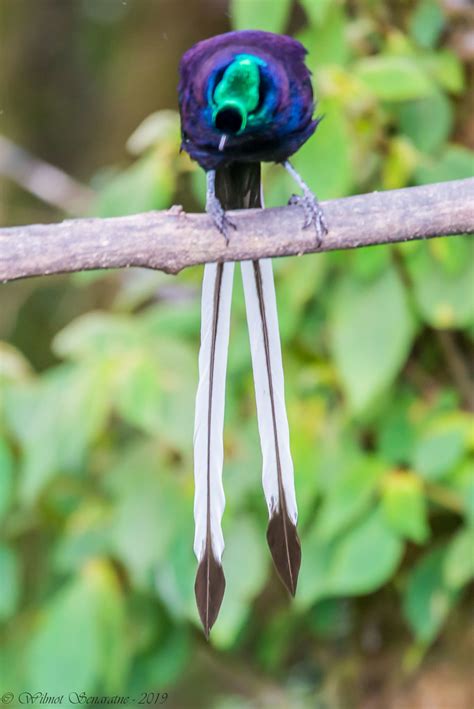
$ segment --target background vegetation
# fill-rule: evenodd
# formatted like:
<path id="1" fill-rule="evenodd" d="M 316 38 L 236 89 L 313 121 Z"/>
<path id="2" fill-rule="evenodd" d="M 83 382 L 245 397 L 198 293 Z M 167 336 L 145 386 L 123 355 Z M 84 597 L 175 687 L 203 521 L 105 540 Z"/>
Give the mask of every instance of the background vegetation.
<path id="1" fill-rule="evenodd" d="M 36 279 L 0 287 L 0 590 L 0 691 L 139 695 L 145 691 L 168 691 L 170 706 L 224 708 L 261 706 L 350 708 L 439 706 L 448 709 L 471 706 L 469 678 L 473 636 L 466 590 L 473 575 L 474 492 L 471 358 L 474 333 L 474 264 L 471 242 L 461 238 L 278 260 L 275 267 L 303 553 L 299 590 L 291 605 L 273 572 L 265 540 L 266 520 L 250 358 L 241 285 L 237 277 L 233 306 L 225 433 L 225 600 L 209 644 L 202 636 L 194 603 L 192 436 L 199 339 L 199 268 L 174 277 L 140 270 Z M 182 203 L 186 209 L 202 208 L 203 174 L 179 153 L 179 125 L 176 110 L 177 63 L 182 52 L 198 39 L 235 27 L 290 32 L 305 44 L 323 119 L 316 135 L 295 158 L 296 166 L 321 199 L 473 175 L 472 73 L 473 11 L 468 2 L 407 1 L 247 0 L 193 2 L 150 0 L 75 0 L 70 2 L 5 0 L 0 33 L 2 80 L 0 131 L 19 144 L 92 186 L 72 196 L 89 200 L 87 212 L 108 217 Z M 64 197 L 64 211 L 54 210 L 5 178 L 0 193 L 0 219 L 9 224 L 60 219 L 75 209 Z M 294 187 L 280 168 L 269 167 L 265 174 L 266 204 L 285 204 Z M 0 172 L 12 175 L 11 165 L 0 150 Z"/>

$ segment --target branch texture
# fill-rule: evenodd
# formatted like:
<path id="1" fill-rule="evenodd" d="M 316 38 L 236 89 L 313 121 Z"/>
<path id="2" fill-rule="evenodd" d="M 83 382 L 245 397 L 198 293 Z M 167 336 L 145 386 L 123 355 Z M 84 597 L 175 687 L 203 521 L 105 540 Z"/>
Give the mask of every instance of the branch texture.
<path id="1" fill-rule="evenodd" d="M 474 178 L 369 194 L 330 201 L 322 204 L 330 230 L 320 249 L 316 248 L 312 229 L 303 229 L 303 209 L 298 206 L 229 212 L 230 217 L 236 226 L 227 245 L 206 214 L 188 214 L 175 206 L 171 210 L 110 219 L 75 219 L 56 224 L 32 225 L 0 229 L 0 282 L 26 277 L 84 270 L 140 266 L 176 274 L 185 267 L 210 262 L 235 261 L 293 255 L 467 233 L 474 233 Z"/>

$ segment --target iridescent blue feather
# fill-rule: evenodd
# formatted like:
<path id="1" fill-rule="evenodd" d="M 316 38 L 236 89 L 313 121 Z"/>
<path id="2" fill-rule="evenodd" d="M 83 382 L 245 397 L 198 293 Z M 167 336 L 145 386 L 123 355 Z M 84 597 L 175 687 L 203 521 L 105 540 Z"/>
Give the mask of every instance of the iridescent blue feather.
<path id="1" fill-rule="evenodd" d="M 198 43 L 183 55 L 180 67 L 179 99 L 182 129 L 182 148 L 207 171 L 235 162 L 259 162 L 266 161 L 283 162 L 291 155 L 313 134 L 318 122 L 313 116 L 315 107 L 309 69 L 303 64 L 306 51 L 299 42 L 289 37 L 258 31 L 241 31 L 224 34 Z M 250 115 L 245 129 L 239 134 L 226 137 L 225 150 L 220 149 L 222 134 L 213 123 L 213 92 L 226 67 L 242 55 L 255 58 L 259 65 L 261 88 L 261 102 L 255 112 Z"/>

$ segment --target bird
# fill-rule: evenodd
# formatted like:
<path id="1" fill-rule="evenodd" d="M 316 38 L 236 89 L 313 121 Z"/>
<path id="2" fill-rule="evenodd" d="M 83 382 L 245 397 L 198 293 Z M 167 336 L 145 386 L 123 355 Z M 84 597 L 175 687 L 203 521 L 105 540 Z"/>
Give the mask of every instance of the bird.
<path id="1" fill-rule="evenodd" d="M 235 225 L 226 214 L 227 210 L 264 207 L 261 189 L 261 162 L 280 163 L 292 176 L 303 192 L 289 201 L 304 209 L 304 228 L 313 228 L 316 245 L 320 244 L 328 229 L 323 211 L 317 199 L 288 160 L 313 134 L 320 120 L 316 116 L 310 71 L 305 64 L 306 48 L 292 37 L 256 30 L 229 32 L 200 41 L 184 53 L 179 68 L 178 96 L 181 125 L 181 147 L 206 173 L 206 211 L 215 225 L 219 238 L 238 238 Z M 221 524 L 225 502 L 223 483 L 223 435 L 226 373 L 234 263 L 209 263 L 204 268 L 201 314 L 201 343 L 199 357 L 199 382 L 196 396 L 194 436 L 195 522 L 194 550 L 198 563 L 195 585 L 196 602 L 206 638 L 217 618 L 225 592 L 225 579 L 222 562 L 224 542 Z M 288 422 L 285 404 L 283 370 L 276 301 L 271 259 L 241 262 L 253 370 L 258 424 L 262 453 L 262 480 L 269 516 L 267 540 L 278 574 L 291 595 L 295 594 L 301 559 L 301 547 L 297 529 L 297 509 Z"/>

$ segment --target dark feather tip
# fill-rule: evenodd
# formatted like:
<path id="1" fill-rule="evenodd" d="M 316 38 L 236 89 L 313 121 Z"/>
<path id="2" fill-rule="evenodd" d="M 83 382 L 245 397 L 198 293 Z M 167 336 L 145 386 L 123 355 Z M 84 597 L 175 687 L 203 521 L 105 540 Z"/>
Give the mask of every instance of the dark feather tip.
<path id="1" fill-rule="evenodd" d="M 267 530 L 267 540 L 273 559 L 275 567 L 282 581 L 292 596 L 295 596 L 298 577 L 301 561 L 301 546 L 296 527 L 291 521 L 285 511 L 280 510 L 271 517 Z"/>
<path id="2" fill-rule="evenodd" d="M 217 618 L 223 598 L 226 584 L 222 566 L 214 557 L 211 550 L 207 550 L 198 568 L 195 583 L 195 594 L 197 606 L 206 637 L 209 638 L 209 633 Z"/>

